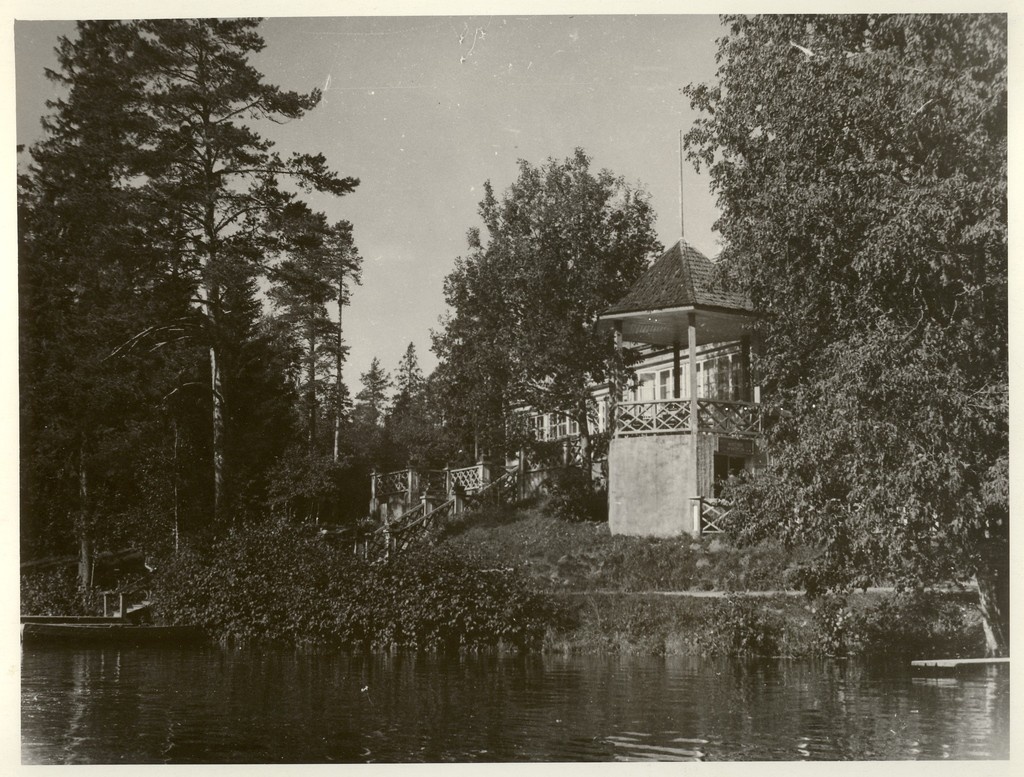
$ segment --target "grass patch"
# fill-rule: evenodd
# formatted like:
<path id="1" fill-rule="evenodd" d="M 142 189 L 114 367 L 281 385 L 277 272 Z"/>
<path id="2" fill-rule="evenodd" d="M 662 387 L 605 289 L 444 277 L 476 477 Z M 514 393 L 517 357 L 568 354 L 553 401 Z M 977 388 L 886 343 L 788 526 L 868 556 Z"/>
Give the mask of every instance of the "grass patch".
<path id="1" fill-rule="evenodd" d="M 761 591 L 791 588 L 791 576 L 805 555 L 786 552 L 780 545 L 766 544 L 740 549 L 720 539 L 697 539 L 686 536 L 663 538 L 612 536 L 606 523 L 564 521 L 546 516 L 536 509 L 512 509 L 496 507 L 463 516 L 440 531 L 439 540 L 449 545 L 490 559 L 493 564 L 517 568 L 541 590 L 598 591 Z"/>

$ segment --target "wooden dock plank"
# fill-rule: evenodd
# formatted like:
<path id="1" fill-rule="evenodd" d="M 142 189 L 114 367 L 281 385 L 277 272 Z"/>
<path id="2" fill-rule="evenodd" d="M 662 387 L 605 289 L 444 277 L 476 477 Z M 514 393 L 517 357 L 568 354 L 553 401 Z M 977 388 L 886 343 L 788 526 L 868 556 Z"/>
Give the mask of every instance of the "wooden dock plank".
<path id="1" fill-rule="evenodd" d="M 984 658 L 962 659 L 944 659 L 914 660 L 910 663 L 912 667 L 931 668 L 956 668 L 964 666 L 1008 664 L 1010 660 L 1008 656 L 1003 658 Z"/>

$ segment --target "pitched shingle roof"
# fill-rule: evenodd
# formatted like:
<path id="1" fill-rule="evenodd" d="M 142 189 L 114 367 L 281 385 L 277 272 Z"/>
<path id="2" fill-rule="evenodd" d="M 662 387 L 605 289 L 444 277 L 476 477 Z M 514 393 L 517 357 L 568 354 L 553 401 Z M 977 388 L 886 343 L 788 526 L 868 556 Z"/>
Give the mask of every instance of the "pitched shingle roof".
<path id="1" fill-rule="evenodd" d="M 704 306 L 752 311 L 751 303 L 742 292 L 724 290 L 715 280 L 715 264 L 695 248 L 681 239 L 662 254 L 620 300 L 602 314 L 603 316 L 636 311 L 695 306 Z"/>

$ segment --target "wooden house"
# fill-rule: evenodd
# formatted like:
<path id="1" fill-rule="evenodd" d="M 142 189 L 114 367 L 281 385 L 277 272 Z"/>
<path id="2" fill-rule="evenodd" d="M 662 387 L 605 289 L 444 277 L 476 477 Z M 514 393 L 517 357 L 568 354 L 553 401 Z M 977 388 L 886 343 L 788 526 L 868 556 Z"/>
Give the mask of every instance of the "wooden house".
<path id="1" fill-rule="evenodd" d="M 728 507 L 717 499 L 721 483 L 737 470 L 754 468 L 758 464 L 759 391 L 751 379 L 750 359 L 754 316 L 750 302 L 741 294 L 723 289 L 716 279 L 714 263 L 681 239 L 656 260 L 625 296 L 600 316 L 598 326 L 611 329 L 633 375 L 612 389 L 608 462 L 609 522 L 612 533 L 657 536 L 712 532 Z"/>

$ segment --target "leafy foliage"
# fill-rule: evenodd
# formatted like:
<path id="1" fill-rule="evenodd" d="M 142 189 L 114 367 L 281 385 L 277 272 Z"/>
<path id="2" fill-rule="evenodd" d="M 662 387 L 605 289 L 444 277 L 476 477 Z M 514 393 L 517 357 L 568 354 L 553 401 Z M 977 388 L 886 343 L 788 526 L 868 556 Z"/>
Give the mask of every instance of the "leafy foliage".
<path id="1" fill-rule="evenodd" d="M 590 477 L 578 468 L 563 468 L 554 472 L 545 482 L 544 486 L 547 496 L 543 506 L 544 513 L 552 517 L 573 522 L 586 521 L 602 522 L 607 520 L 607 493 L 603 490 L 595 487 Z"/>
<path id="2" fill-rule="evenodd" d="M 614 352 L 609 338 L 595 333 L 592 326 L 598 314 L 616 301 L 643 272 L 650 257 L 660 249 L 653 230 L 653 215 L 646 194 L 605 170 L 593 174 L 587 154 L 581 149 L 564 161 L 550 159 L 540 168 L 520 160 L 518 180 L 498 200 L 488 181 L 480 208 L 487 239 L 477 230 L 469 231 L 469 255 L 459 260 L 445 282 L 445 297 L 452 311 L 441 332 L 434 335 L 434 349 L 440 358 L 439 379 L 450 388 L 450 417 L 464 424 L 467 434 L 484 435 L 485 444 L 504 448 L 504 433 L 514 407 L 527 405 L 544 412 L 569 412 L 580 425 L 582 439 L 589 441 L 590 386 L 603 381 Z"/>
<path id="3" fill-rule="evenodd" d="M 22 615 L 96 615 L 98 606 L 98 597 L 80 587 L 77 577 L 72 569 L 66 567 L 60 569 L 21 575 L 20 588 L 20 611 Z"/>
<path id="4" fill-rule="evenodd" d="M 803 573 L 809 591 L 848 588 L 889 576 L 902 586 L 922 581 L 977 576 L 986 591 L 1007 552 L 1008 515 L 997 495 L 1004 489 L 1008 449 L 1006 131 L 1006 20 L 999 16 L 902 16 L 727 17 L 728 34 L 719 41 L 718 84 L 686 87 L 693 105 L 704 114 L 686 137 L 692 160 L 708 167 L 722 212 L 717 226 L 725 239 L 726 277 L 747 292 L 762 315 L 760 373 L 775 420 L 767 437 L 771 464 L 758 477 L 734 489 L 736 528 L 747 540 L 780 533 L 789 544 L 823 544 L 824 554 Z M 993 586 L 1005 594 L 989 598 L 989 612 L 1005 611 L 1006 575 Z"/>
<path id="5" fill-rule="evenodd" d="M 347 545 L 336 548 L 312 535 L 301 535 L 292 530 L 249 530 L 234 533 L 201 554 L 192 551 L 169 561 L 160 573 L 154 597 L 160 617 L 167 622 L 201 626 L 218 640 L 236 643 L 268 642 L 338 646 L 353 649 L 475 649 L 500 646 L 526 649 L 538 644 L 546 629 L 559 615 L 543 595 L 531 593 L 518 576 L 505 570 L 485 569 L 473 560 L 445 549 L 430 549 L 404 554 L 389 564 L 371 564 L 356 558 Z"/>
<path id="6" fill-rule="evenodd" d="M 827 596 L 816 603 L 815 622 L 822 639 L 824 652 L 829 655 L 866 654 L 873 655 L 947 657 L 972 657 L 983 649 L 981 630 L 968 619 L 962 602 L 954 595 L 919 591 L 909 591 L 889 596 L 867 607 L 859 608 L 851 607 L 844 596 Z"/>

